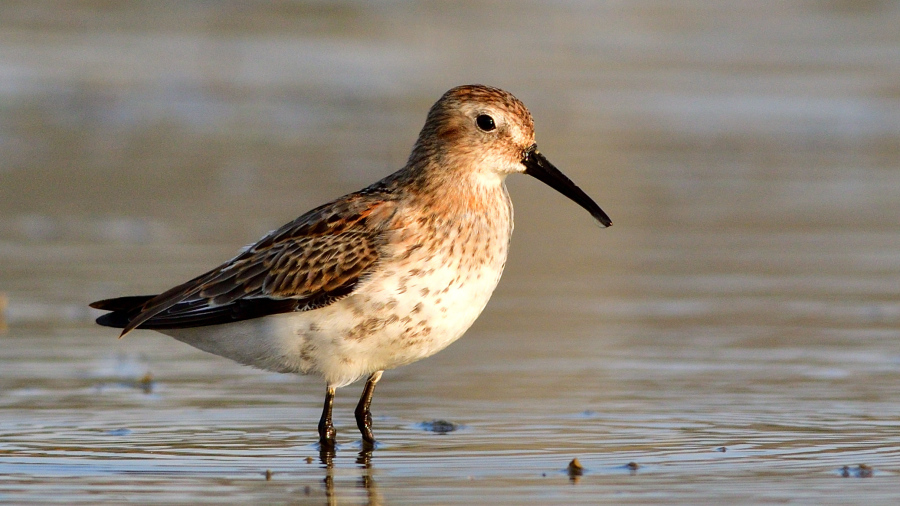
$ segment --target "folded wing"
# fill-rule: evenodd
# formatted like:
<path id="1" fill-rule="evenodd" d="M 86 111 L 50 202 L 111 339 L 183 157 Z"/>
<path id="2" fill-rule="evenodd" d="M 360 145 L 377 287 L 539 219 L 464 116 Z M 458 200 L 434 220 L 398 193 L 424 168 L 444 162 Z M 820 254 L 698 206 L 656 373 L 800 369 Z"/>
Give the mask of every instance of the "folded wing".
<path id="1" fill-rule="evenodd" d="M 325 306 L 352 293 L 360 282 L 378 261 L 382 237 L 397 205 L 391 200 L 361 192 L 343 198 L 315 209 L 266 236 L 230 261 L 206 273 L 156 296 L 133 296 L 94 302 L 91 307 L 112 311 L 98 318 L 97 323 L 123 329 L 122 336 L 138 327 L 152 329 L 180 328 L 213 325 L 287 312 L 309 310 Z"/>

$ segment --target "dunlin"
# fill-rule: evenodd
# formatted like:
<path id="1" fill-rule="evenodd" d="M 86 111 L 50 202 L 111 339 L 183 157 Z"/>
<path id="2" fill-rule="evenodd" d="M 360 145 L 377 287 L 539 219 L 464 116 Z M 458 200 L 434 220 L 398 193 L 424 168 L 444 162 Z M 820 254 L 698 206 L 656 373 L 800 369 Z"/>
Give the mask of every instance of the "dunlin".
<path id="1" fill-rule="evenodd" d="M 207 352 L 270 371 L 318 375 L 326 381 L 326 400 L 318 428 L 321 448 L 334 448 L 336 434 L 331 420 L 335 389 L 368 377 L 354 415 L 365 445 L 374 445 L 370 405 L 375 387 L 383 372 L 435 354 L 460 337 L 482 312 L 499 280 L 504 267 L 513 226 L 513 208 L 504 182 L 507 174 L 526 173 L 544 182 L 586 209 L 604 227 L 612 223 L 598 205 L 536 150 L 531 113 L 512 94 L 493 87 L 470 85 L 450 89 L 433 105 L 405 167 L 372 185 L 314 209 L 269 234 L 222 265 L 158 295 L 124 297 L 94 302 L 91 307 L 109 311 L 96 320 L 101 325 L 123 329 L 120 338 L 137 328 L 152 329 Z"/>

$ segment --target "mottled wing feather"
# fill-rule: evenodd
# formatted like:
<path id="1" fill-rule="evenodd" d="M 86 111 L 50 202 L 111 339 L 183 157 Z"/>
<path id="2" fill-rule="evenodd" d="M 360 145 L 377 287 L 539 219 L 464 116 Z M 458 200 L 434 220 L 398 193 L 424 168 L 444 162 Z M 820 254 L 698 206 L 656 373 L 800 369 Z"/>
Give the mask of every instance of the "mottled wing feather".
<path id="1" fill-rule="evenodd" d="M 228 268 L 217 271 L 215 276 L 203 282 L 198 293 L 199 297 L 209 300 L 212 305 L 227 304 L 236 300 L 251 297 L 286 298 L 308 298 L 313 294 L 332 291 L 358 279 L 366 269 L 376 261 L 378 257 L 375 239 L 371 231 L 346 231 L 333 235 L 324 235 L 313 237 L 303 237 L 289 241 L 282 241 L 245 258 L 239 257 Z"/>
<path id="2" fill-rule="evenodd" d="M 175 328 L 210 325 L 292 311 L 309 310 L 329 304 L 349 294 L 378 260 L 382 235 L 396 207 L 396 203 L 382 195 L 373 195 L 371 190 L 364 190 L 315 209 L 268 235 L 225 264 L 140 304 L 129 311 L 122 335 L 137 327 L 152 328 Z M 110 323 L 123 321 L 121 314 L 115 318 L 106 318 Z M 122 307 L 104 300 L 108 306 Z"/>
<path id="3" fill-rule="evenodd" d="M 374 263 L 378 257 L 376 246 L 369 233 L 352 231 L 337 235 L 332 235 L 309 238 L 291 244 L 283 254 L 279 256 L 263 281 L 262 287 L 263 291 L 276 297 L 302 297 L 309 293 L 326 292 L 336 289 L 359 277 L 366 268 Z"/>

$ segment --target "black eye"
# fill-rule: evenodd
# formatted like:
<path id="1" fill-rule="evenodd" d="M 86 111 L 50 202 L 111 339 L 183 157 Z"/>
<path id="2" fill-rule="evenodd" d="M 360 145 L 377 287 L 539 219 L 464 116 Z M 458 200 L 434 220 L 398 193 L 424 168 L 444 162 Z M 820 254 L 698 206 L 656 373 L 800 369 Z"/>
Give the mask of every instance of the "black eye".
<path id="1" fill-rule="evenodd" d="M 476 124 L 478 128 L 484 131 L 493 131 L 496 127 L 495 122 L 491 116 L 482 114 L 476 118 Z"/>

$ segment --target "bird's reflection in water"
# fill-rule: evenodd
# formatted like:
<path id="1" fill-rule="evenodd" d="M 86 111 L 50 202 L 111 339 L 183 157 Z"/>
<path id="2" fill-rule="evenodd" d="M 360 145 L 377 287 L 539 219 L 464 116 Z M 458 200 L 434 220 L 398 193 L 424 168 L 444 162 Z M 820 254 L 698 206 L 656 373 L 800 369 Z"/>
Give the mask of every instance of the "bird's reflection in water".
<path id="1" fill-rule="evenodd" d="M 360 470 L 359 479 L 356 483 L 355 487 L 366 491 L 367 505 L 374 506 L 382 504 L 381 498 L 377 491 L 375 480 L 373 475 L 372 458 L 374 447 L 365 444 L 363 448 L 358 454 L 355 462 Z M 336 455 L 335 449 L 321 449 L 319 454 L 321 466 L 325 473 L 323 481 L 328 505 L 338 505 L 338 492 L 340 487 L 335 485 L 334 466 Z"/>

